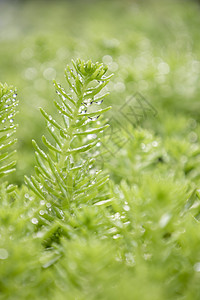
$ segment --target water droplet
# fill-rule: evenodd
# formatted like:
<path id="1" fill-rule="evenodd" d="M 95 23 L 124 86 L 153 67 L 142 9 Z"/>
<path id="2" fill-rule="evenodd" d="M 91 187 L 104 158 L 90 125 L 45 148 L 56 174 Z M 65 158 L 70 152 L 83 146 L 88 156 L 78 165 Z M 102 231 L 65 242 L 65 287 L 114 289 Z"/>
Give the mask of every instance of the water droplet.
<path id="1" fill-rule="evenodd" d="M 88 117 L 91 121 L 95 121 L 101 116 L 99 115 L 95 117 Z"/>
<path id="2" fill-rule="evenodd" d="M 2 248 L 0 248 L 0 259 L 5 260 L 3 259 L 7 259 L 9 255 L 8 256 L 8 251 L 6 249 Z"/>
<path id="3" fill-rule="evenodd" d="M 93 102 L 92 99 L 88 99 L 83 102 L 83 103 L 86 107 L 90 106 Z"/>
<path id="4" fill-rule="evenodd" d="M 85 125 L 87 124 L 92 121 L 89 119 L 88 119 L 82 124 Z"/>
<path id="5" fill-rule="evenodd" d="M 78 74 L 79 79 L 82 84 L 83 82 L 83 80 L 80 74 Z"/>
<path id="6" fill-rule="evenodd" d="M 81 107 L 80 105 L 79 112 L 80 112 L 84 109 L 86 108 L 82 105 Z"/>
<path id="7" fill-rule="evenodd" d="M 119 234 L 117 234 L 113 236 L 113 239 L 117 239 L 121 237 L 121 235 Z"/>
<path id="8" fill-rule="evenodd" d="M 40 205 L 45 205 L 45 201 L 43 200 L 41 200 L 40 203 Z"/>
<path id="9" fill-rule="evenodd" d="M 132 253 L 126 253 L 125 255 L 127 264 L 131 266 L 135 265 L 135 260 Z"/>
<path id="10" fill-rule="evenodd" d="M 113 227 L 109 229 L 108 232 L 109 234 L 113 234 L 117 232 L 117 228 L 115 227 Z"/>
<path id="11" fill-rule="evenodd" d="M 37 218 L 32 218 L 31 222 L 34 224 L 38 224 L 38 222 Z"/>
<path id="12" fill-rule="evenodd" d="M 87 110 L 84 110 L 80 113 L 82 114 L 87 113 Z"/>
<path id="13" fill-rule="evenodd" d="M 39 213 L 40 215 L 44 215 L 45 213 L 45 211 L 44 210 L 40 210 Z"/>
<path id="14" fill-rule="evenodd" d="M 2 123 L 5 123 L 6 119 L 4 119 L 3 118 Z"/>
<path id="15" fill-rule="evenodd" d="M 153 147 L 157 147 L 158 146 L 158 142 L 157 141 L 153 141 L 152 144 Z"/>
<path id="16" fill-rule="evenodd" d="M 200 262 L 197 262 L 194 266 L 194 270 L 197 272 L 200 272 Z"/>
<path id="17" fill-rule="evenodd" d="M 10 119 L 10 123 L 14 122 L 14 120 L 12 119 Z"/>
<path id="18" fill-rule="evenodd" d="M 189 142 L 194 143 L 198 140 L 198 138 L 197 134 L 193 131 L 191 131 L 188 136 Z"/>
<path id="19" fill-rule="evenodd" d="M 101 100 L 96 102 L 94 103 L 98 105 L 102 104 L 103 100 Z"/>
<path id="20" fill-rule="evenodd" d="M 52 206 L 50 205 L 52 204 L 48 203 L 46 204 L 47 208 L 50 208 Z"/>
<path id="21" fill-rule="evenodd" d="M 125 211 L 129 211 L 130 209 L 131 208 L 127 205 L 124 205 L 123 207 Z"/>
<path id="22" fill-rule="evenodd" d="M 95 174 L 95 170 L 93 169 L 88 172 L 92 175 L 94 175 Z"/>
<path id="23" fill-rule="evenodd" d="M 114 216 L 114 219 L 120 219 L 120 213 L 116 213 Z"/>
<path id="24" fill-rule="evenodd" d="M 165 215 L 164 213 L 160 219 L 159 224 L 161 228 L 164 228 L 169 222 L 171 218 L 171 215 L 169 213 L 165 213 Z"/>

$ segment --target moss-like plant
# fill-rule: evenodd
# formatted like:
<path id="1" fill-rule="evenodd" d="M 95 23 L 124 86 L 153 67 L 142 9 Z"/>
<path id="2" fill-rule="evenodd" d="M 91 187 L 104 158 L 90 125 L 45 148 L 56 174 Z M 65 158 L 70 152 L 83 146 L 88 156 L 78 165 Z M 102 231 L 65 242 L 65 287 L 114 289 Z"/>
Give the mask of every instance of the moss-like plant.
<path id="1" fill-rule="evenodd" d="M 68 86 L 67 91 L 54 81 L 58 99 L 54 101 L 56 110 L 53 116 L 41 108 L 50 135 L 42 137 L 43 145 L 33 142 L 37 162 L 34 175 L 30 177 L 25 176 L 26 185 L 18 188 L 2 180 L 0 187 L 0 298 L 4 300 L 21 299 L 64 299 L 149 299 L 199 299 L 199 283 L 200 261 L 199 241 L 200 223 L 200 194 L 196 184 L 199 174 L 198 160 L 199 156 L 199 143 L 194 145 L 180 141 L 170 139 L 171 144 L 164 145 L 162 140 L 145 130 L 132 128 L 135 137 L 126 147 L 126 155 L 119 151 L 119 162 L 114 175 L 121 181 L 119 185 L 108 178 L 104 172 L 99 170 L 95 161 L 101 150 L 101 134 L 109 127 L 102 122 L 102 114 L 111 108 L 105 106 L 103 101 L 107 93 L 106 86 L 111 76 L 106 76 L 107 68 L 101 64 L 78 60 L 72 63 L 72 69 L 68 65 L 65 73 Z M 13 158 L 16 126 L 13 119 L 16 113 L 16 91 L 5 84 L 0 86 L 0 143 L 0 175 L 2 179 L 14 171 L 15 163 Z M 176 162 L 176 157 L 180 158 L 180 148 L 190 162 L 185 166 L 185 159 Z"/>
<path id="2" fill-rule="evenodd" d="M 41 201 L 42 205 L 47 205 L 47 209 L 39 212 L 32 221 L 40 226 L 47 225 L 52 222 L 54 227 L 53 233 L 57 232 L 63 222 L 66 223 L 66 213 L 74 213 L 74 209 L 80 206 L 88 205 L 99 205 L 111 202 L 108 191 L 102 187 L 108 182 L 108 176 L 95 168 L 94 161 L 99 152 L 100 142 L 99 136 L 109 125 L 101 125 L 99 116 L 108 111 L 111 107 L 100 108 L 107 93 L 103 89 L 108 83 L 111 76 L 106 76 L 107 67 L 99 63 L 85 62 L 80 59 L 73 63 L 73 68 L 67 67 L 65 73 L 65 77 L 68 84 L 68 92 L 64 89 L 54 80 L 54 84 L 60 101 L 55 100 L 54 104 L 57 111 L 57 120 L 41 108 L 41 112 L 45 119 L 50 136 L 49 138 L 42 136 L 43 143 L 46 147 L 46 150 L 42 150 L 34 140 L 33 142 L 37 164 L 35 168 L 35 175 L 29 178 L 25 175 L 25 181 L 27 185 Z M 55 226 L 55 219 L 60 222 Z"/>
<path id="3" fill-rule="evenodd" d="M 15 149 L 14 151 L 12 146 L 18 141 L 13 137 L 16 131 L 16 126 L 14 123 L 14 118 L 16 114 L 16 106 L 18 105 L 18 101 L 16 99 L 16 95 L 17 97 L 16 91 L 13 87 L 6 84 L 0 84 L 0 125 L 1 123 L 0 132 L 0 178 L 1 178 L 15 171 L 16 161 L 12 159 L 16 151 Z M 7 186 L 7 192 L 11 192 L 14 186 Z"/>

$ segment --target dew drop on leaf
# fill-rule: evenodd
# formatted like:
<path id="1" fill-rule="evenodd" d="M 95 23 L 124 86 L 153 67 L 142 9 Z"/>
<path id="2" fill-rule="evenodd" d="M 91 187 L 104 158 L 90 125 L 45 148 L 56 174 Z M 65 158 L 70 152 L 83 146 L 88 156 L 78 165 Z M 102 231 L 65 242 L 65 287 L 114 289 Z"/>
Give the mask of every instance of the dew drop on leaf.
<path id="1" fill-rule="evenodd" d="M 102 100 L 95 102 L 95 104 L 99 105 L 104 101 Z"/>
<path id="2" fill-rule="evenodd" d="M 131 208 L 127 205 L 124 205 L 123 207 L 125 211 L 129 211 L 130 209 Z"/>
<path id="3" fill-rule="evenodd" d="M 31 222 L 34 224 L 38 224 L 38 219 L 36 218 L 32 218 Z"/>
<path id="4" fill-rule="evenodd" d="M 95 117 L 88 117 L 91 121 L 95 121 L 101 116 L 99 115 Z"/>

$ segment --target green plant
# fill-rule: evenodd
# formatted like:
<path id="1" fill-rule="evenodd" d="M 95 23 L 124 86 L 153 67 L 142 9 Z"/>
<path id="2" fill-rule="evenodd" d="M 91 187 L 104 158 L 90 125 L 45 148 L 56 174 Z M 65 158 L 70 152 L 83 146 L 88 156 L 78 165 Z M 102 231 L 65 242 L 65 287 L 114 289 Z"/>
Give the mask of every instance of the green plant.
<path id="1" fill-rule="evenodd" d="M 17 187 L 2 181 L 0 185 L 0 299 L 10 300 L 15 299 L 84 299 L 137 299 L 199 299 L 199 273 L 200 267 L 199 234 L 200 196 L 197 187 L 199 172 L 198 162 L 199 156 L 199 142 L 194 147 L 193 143 L 178 140 L 177 136 L 185 134 L 185 119 L 176 119 L 179 126 L 166 141 L 147 130 L 131 128 L 135 137 L 117 154 L 118 166 L 110 170 L 114 180 L 110 180 L 104 172 L 99 170 L 95 161 L 100 152 L 101 136 L 109 125 L 102 125 L 101 115 L 111 107 L 103 107 L 103 101 L 107 93 L 106 87 L 111 75 L 106 77 L 107 68 L 101 64 L 77 60 L 71 69 L 68 65 L 65 73 L 69 91 L 67 93 L 56 81 L 54 83 L 59 99 L 54 102 L 56 108 L 55 117 L 41 109 L 50 136 L 42 136 L 44 148 L 33 141 L 36 159 L 35 176 L 25 177 L 26 186 Z M 15 91 L 6 85 L 0 85 L 2 130 L 1 134 L 1 178 L 13 172 L 15 163 L 11 158 L 14 153 L 12 149 L 16 141 L 13 137 L 16 127 L 11 119 L 16 115 L 15 108 L 17 104 Z M 183 154 L 189 161 L 182 159 Z"/>
<path id="2" fill-rule="evenodd" d="M 35 176 L 25 177 L 28 189 L 24 186 L 20 189 L 3 182 L 0 189 L 1 201 L 1 221 L 0 234 L 1 238 L 0 257 L 1 270 L 0 285 L 0 294 L 8 298 L 18 291 L 17 284 L 13 284 L 12 289 L 9 288 L 13 277 L 20 283 L 25 280 L 27 288 L 28 281 L 32 280 L 30 270 L 37 273 L 42 266 L 45 270 L 55 264 L 63 254 L 62 245 L 58 249 L 57 245 L 63 237 L 67 238 L 76 237 L 77 226 L 82 234 L 81 224 L 96 232 L 102 220 L 98 215 L 100 207 L 111 204 L 110 193 L 106 185 L 110 178 L 95 167 L 95 159 L 98 155 L 100 146 L 100 136 L 109 125 L 101 125 L 100 119 L 102 114 L 110 109 L 110 107 L 101 108 L 104 98 L 108 93 L 103 90 L 112 75 L 106 77 L 107 67 L 99 63 L 85 62 L 78 59 L 73 65 L 73 69 L 68 66 L 65 73 L 71 94 L 66 92 L 58 83 L 54 82 L 60 102 L 54 101 L 58 114 L 58 121 L 41 109 L 43 115 L 47 122 L 47 127 L 51 138 L 42 137 L 43 142 L 47 149 L 46 153 L 33 140 L 37 164 L 35 168 Z M 1 142 L 5 142 L 1 147 L 1 151 L 9 149 L 16 143 L 16 139 L 11 139 L 17 127 L 11 124 L 15 115 L 16 98 L 16 92 L 6 85 L 0 85 L 1 107 L 1 120 L 3 124 Z M 0 169 L 2 177 L 14 171 L 15 161 L 6 163 L 15 151 L 1 153 L 1 162 L 5 164 Z M 41 252 L 42 245 L 49 249 L 51 253 Z M 22 297 L 26 298 L 29 294 L 28 289 L 23 292 Z M 19 257 L 24 257 L 25 261 L 22 268 Z M 15 259 L 18 263 L 12 269 L 12 264 Z M 42 280 L 42 273 L 37 279 Z"/>
<path id="3" fill-rule="evenodd" d="M 53 221 L 53 229 L 50 230 L 51 235 L 57 236 L 57 232 L 66 227 L 65 225 L 68 214 L 73 214 L 78 207 L 86 205 L 100 205 L 110 202 L 109 193 L 104 187 L 108 180 L 108 176 L 99 171 L 95 167 L 94 162 L 97 155 L 100 144 L 100 140 L 98 137 L 109 125 L 101 125 L 99 120 L 101 115 L 110 109 L 111 107 L 101 108 L 101 104 L 108 93 L 103 92 L 103 88 L 107 85 L 111 76 L 105 76 L 107 68 L 98 63 L 93 64 L 91 61 L 85 62 L 79 59 L 75 62 L 73 61 L 73 68 L 67 67 L 65 72 L 65 76 L 69 87 L 69 93 L 64 90 L 56 81 L 54 84 L 60 101 L 54 101 L 58 114 L 60 113 L 61 117 L 58 122 L 50 115 L 41 108 L 41 112 L 46 120 L 51 139 L 43 136 L 42 140 L 48 151 L 47 153 L 41 149 L 35 141 L 33 141 L 37 163 L 35 175 L 29 178 L 25 175 L 25 181 L 28 186 L 42 202 L 42 205 L 47 204 L 47 211 L 41 210 L 33 221 L 39 226 L 46 225 Z M 49 238 L 45 234 L 45 239 L 49 240 Z"/>
<path id="4" fill-rule="evenodd" d="M 0 144 L 1 142 L 0 151 L 0 178 L 1 178 L 15 171 L 16 160 L 11 160 L 16 151 L 12 149 L 17 140 L 12 137 L 16 131 L 16 125 L 13 124 L 16 113 L 16 106 L 18 105 L 18 101 L 16 101 L 16 95 L 17 97 L 16 91 L 13 87 L 6 84 L 0 84 L 0 122 L 2 125 L 0 129 Z M 7 186 L 7 192 L 11 192 L 15 186 Z"/>

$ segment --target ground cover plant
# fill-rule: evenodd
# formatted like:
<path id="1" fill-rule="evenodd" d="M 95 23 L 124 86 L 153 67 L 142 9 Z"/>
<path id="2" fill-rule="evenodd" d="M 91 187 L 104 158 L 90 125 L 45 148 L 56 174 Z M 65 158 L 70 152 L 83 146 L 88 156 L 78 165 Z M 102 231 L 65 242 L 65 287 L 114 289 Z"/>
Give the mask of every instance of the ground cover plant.
<path id="1" fill-rule="evenodd" d="M 0 299 L 175 299 L 200 299 L 199 203 L 200 199 L 199 86 L 200 65 L 198 32 L 199 24 L 199 4 L 194 1 L 126 1 L 61 1 L 39 2 L 39 10 L 37 1 L 0 2 L 0 135 Z"/>

